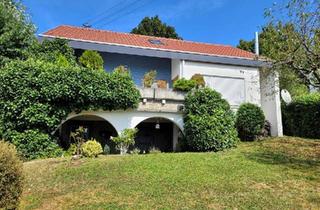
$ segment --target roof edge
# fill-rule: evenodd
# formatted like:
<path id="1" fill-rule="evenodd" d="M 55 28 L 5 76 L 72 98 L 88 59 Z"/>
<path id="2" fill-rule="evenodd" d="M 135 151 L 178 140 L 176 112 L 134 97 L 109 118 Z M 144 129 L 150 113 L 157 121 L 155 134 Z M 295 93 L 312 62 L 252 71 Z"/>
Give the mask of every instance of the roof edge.
<path id="1" fill-rule="evenodd" d="M 79 39 L 69 38 L 60 36 L 56 36 L 43 34 L 38 34 L 38 36 L 46 38 L 57 38 L 64 39 L 72 41 L 77 41 L 91 43 L 104 45 L 108 45 L 119 46 L 135 48 L 142 49 L 146 49 L 159 51 L 168 52 L 185 53 L 195 55 L 201 55 L 215 57 L 229 58 L 246 60 L 249 61 L 259 61 L 259 59 L 251 58 L 249 58 L 234 56 L 221 55 L 213 54 L 203 53 L 188 51 L 175 50 L 167 49 L 156 48 L 148 47 L 143 47 L 134 45 L 116 44 L 118 43 L 102 42 L 89 40 Z M 264 60 L 260 60 L 261 62 Z"/>

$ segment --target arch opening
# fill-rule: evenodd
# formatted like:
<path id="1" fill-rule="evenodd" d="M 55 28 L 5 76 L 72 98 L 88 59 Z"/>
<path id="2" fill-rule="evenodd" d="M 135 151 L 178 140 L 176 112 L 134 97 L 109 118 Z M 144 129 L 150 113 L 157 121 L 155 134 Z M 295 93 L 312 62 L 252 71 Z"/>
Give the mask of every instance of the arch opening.
<path id="1" fill-rule="evenodd" d="M 183 134 L 179 126 L 174 122 L 169 119 L 162 117 L 154 117 L 141 121 L 136 127 L 138 130 L 135 140 L 135 144 L 133 147 L 140 149 L 142 151 L 149 152 L 151 148 L 155 148 L 163 152 L 169 152 L 178 151 L 179 147 L 178 143 L 181 138 Z"/>
<path id="2" fill-rule="evenodd" d="M 74 131 L 80 127 L 85 128 L 84 139 L 88 140 L 92 138 L 96 140 L 101 143 L 102 149 L 107 144 L 110 148 L 112 153 L 115 149 L 114 143 L 110 139 L 111 136 L 118 136 L 117 132 L 113 125 L 103 118 L 95 115 L 79 115 L 70 118 L 61 124 L 59 128 L 55 134 L 59 139 L 58 143 L 62 148 L 67 149 L 70 147 L 70 144 L 74 143 L 70 136 L 71 132 L 76 132 Z"/>

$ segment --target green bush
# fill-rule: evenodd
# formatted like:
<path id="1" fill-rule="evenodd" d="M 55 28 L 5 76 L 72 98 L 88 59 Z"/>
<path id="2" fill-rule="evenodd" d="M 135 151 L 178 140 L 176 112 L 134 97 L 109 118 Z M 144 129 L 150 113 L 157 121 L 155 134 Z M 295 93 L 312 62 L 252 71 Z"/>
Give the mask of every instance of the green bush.
<path id="1" fill-rule="evenodd" d="M 241 104 L 237 112 L 236 119 L 236 126 L 241 140 L 254 140 L 257 136 L 261 134 L 264 127 L 265 121 L 265 117 L 263 112 L 261 108 L 258 106 L 254 104 L 248 103 L 243 103 L 245 104 Z"/>
<path id="2" fill-rule="evenodd" d="M 133 129 L 129 129 L 127 128 L 122 131 L 119 136 L 115 137 L 114 136 L 111 140 L 116 144 L 116 147 L 119 151 L 120 149 L 120 154 L 126 154 L 130 146 L 135 144 L 135 140 L 134 140 L 136 135 L 138 131 L 138 129 L 134 128 Z"/>
<path id="3" fill-rule="evenodd" d="M 54 141 L 48 134 L 43 133 L 38 130 L 27 130 L 23 132 L 19 132 L 15 131 L 11 132 L 8 139 L 11 143 L 15 145 L 19 154 L 26 160 L 41 158 L 59 157 L 63 154 L 63 150 Z"/>
<path id="4" fill-rule="evenodd" d="M 15 131 L 22 133 L 27 130 L 38 130 L 50 136 L 56 129 L 62 120 L 66 118 L 69 113 L 74 112 L 80 112 L 83 110 L 96 110 L 100 109 L 109 111 L 116 110 L 125 110 L 129 108 L 134 108 L 137 106 L 140 96 L 139 92 L 136 88 L 130 74 L 125 74 L 117 72 L 107 73 L 103 71 L 98 71 L 72 66 L 66 67 L 45 61 L 30 59 L 26 61 L 17 61 L 11 62 L 1 69 L 0 74 L 0 134 L 9 140 L 11 131 Z M 16 145 L 19 150 L 20 146 Z"/>
<path id="5" fill-rule="evenodd" d="M 69 156 L 76 155 L 77 149 L 77 145 L 75 144 L 70 144 L 69 148 L 68 149 L 64 154 L 64 155 Z"/>
<path id="6" fill-rule="evenodd" d="M 191 78 L 191 80 L 195 81 L 198 88 L 199 87 L 205 87 L 206 84 L 205 83 L 204 77 L 200 74 L 194 74 Z"/>
<path id="7" fill-rule="evenodd" d="M 103 70 L 104 68 L 104 63 L 103 59 L 99 53 L 97 51 L 85 50 L 81 56 L 79 58 L 79 62 L 82 66 L 92 70 Z"/>
<path id="8" fill-rule="evenodd" d="M 227 101 L 221 98 L 221 94 L 209 88 L 202 88 L 191 91 L 187 95 L 185 101 L 185 111 L 184 115 L 185 131 L 185 139 L 187 146 L 187 148 L 193 151 L 220 151 L 235 146 L 238 140 L 234 116 Z"/>
<path id="9" fill-rule="evenodd" d="M 16 150 L 14 146 L 8 143 L 1 140 L 0 143 L 0 209 L 16 209 L 19 204 L 19 200 L 22 192 L 23 184 L 23 167 L 22 162 L 18 159 Z"/>
<path id="10" fill-rule="evenodd" d="M 96 157 L 103 152 L 103 151 L 102 147 L 100 143 L 93 139 L 86 142 L 82 145 L 82 152 L 83 156 L 91 158 L 94 157 Z"/>
<path id="11" fill-rule="evenodd" d="M 287 105 L 283 105 L 282 108 L 284 127 L 284 134 L 289 135 L 310 138 L 319 138 L 320 136 L 320 93 L 312 93 L 295 98 L 293 102 Z"/>
<path id="12" fill-rule="evenodd" d="M 180 78 L 182 79 L 179 79 L 175 81 L 174 80 L 173 86 L 174 90 L 179 91 L 183 91 L 187 92 L 191 90 L 197 86 L 197 82 L 194 80 L 188 80 L 184 78 Z"/>

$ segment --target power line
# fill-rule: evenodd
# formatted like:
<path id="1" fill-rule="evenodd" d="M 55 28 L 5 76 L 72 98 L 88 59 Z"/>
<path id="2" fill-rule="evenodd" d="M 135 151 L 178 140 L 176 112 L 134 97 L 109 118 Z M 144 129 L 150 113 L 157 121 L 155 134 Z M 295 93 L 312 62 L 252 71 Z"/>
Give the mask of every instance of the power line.
<path id="1" fill-rule="evenodd" d="M 145 3 L 135 8 L 124 13 L 119 13 L 118 16 L 116 16 L 110 20 L 106 22 L 100 24 L 100 26 L 98 23 L 98 26 L 102 27 L 103 26 L 107 25 L 125 16 L 131 14 L 141 8 L 145 6 L 145 5 L 149 3 L 147 0 Z"/>
<path id="2" fill-rule="evenodd" d="M 118 9 L 113 11 L 114 12 L 111 12 L 109 16 L 102 18 L 101 18 L 93 23 L 91 24 L 93 25 L 97 25 L 95 26 L 99 25 L 100 22 L 106 21 L 111 18 L 113 21 L 114 17 L 120 16 L 118 15 L 123 13 L 123 11 L 124 11 L 128 8 L 132 7 L 133 6 L 137 3 L 143 0 L 136 0 L 134 1 L 129 4 L 125 5 L 122 7 Z"/>
<path id="3" fill-rule="evenodd" d="M 123 0 L 115 4 L 111 7 L 98 14 L 99 15 L 94 16 L 90 19 L 89 19 L 84 23 L 90 25 L 102 18 L 103 18 L 106 13 L 107 15 L 107 12 L 111 11 L 126 2 L 127 2 L 127 0 Z"/>

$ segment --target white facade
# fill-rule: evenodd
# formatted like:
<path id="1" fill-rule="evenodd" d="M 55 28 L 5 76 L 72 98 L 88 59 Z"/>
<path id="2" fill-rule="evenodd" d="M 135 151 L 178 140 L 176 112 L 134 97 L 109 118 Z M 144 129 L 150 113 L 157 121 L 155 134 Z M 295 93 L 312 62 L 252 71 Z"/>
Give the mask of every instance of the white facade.
<path id="1" fill-rule="evenodd" d="M 222 94 L 223 97 L 228 100 L 233 109 L 237 109 L 241 103 L 246 102 L 252 103 L 260 106 L 263 110 L 267 120 L 271 123 L 271 136 L 282 136 L 283 134 L 282 128 L 281 109 L 279 91 L 279 86 L 276 75 L 269 76 L 262 74 L 258 67 L 237 66 L 233 65 L 218 64 L 179 60 L 174 61 L 172 72 L 175 72 L 174 77 L 179 71 L 179 78 L 183 78 L 190 79 L 195 74 L 199 74 L 203 75 L 208 86 L 212 87 Z"/>

